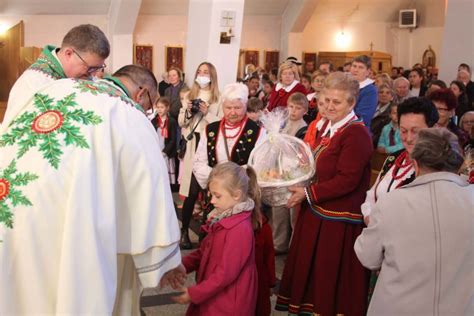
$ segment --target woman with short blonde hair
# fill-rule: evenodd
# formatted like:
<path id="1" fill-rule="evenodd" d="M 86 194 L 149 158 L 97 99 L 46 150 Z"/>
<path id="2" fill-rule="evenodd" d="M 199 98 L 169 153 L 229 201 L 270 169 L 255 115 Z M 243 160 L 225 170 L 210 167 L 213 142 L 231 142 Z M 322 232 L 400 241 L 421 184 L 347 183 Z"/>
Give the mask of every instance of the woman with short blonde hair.
<path id="1" fill-rule="evenodd" d="M 289 61 L 284 61 L 280 66 L 278 72 L 278 83 L 274 87 L 270 96 L 267 109 L 271 111 L 277 107 L 286 107 L 288 99 L 290 95 L 296 92 L 300 92 L 306 95 L 307 92 L 303 85 L 299 81 L 299 74 L 298 69 L 296 65 Z"/>

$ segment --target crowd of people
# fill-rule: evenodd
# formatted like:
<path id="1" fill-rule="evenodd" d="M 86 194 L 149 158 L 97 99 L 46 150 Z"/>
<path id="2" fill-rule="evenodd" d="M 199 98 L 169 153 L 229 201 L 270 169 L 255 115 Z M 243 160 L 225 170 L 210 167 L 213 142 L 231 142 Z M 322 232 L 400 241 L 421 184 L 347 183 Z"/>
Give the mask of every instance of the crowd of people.
<path id="1" fill-rule="evenodd" d="M 203 197 L 207 194 L 208 178 L 214 167 L 230 160 L 244 166 L 253 147 L 266 140 L 264 126 L 260 120 L 262 114 L 284 108 L 290 113 L 280 132 L 301 138 L 311 147 L 316 160 L 316 178 L 308 187 L 290 187 L 291 196 L 286 206 L 269 207 L 262 205 L 262 215 L 272 232 L 272 251 L 268 256 L 288 254 L 279 289 L 276 309 L 287 311 L 291 314 L 314 313 L 325 315 L 344 314 L 351 315 L 380 314 L 390 292 L 390 286 L 402 287 L 394 281 L 386 282 L 383 278 L 387 272 L 380 273 L 384 260 L 405 260 L 393 257 L 392 249 L 381 243 L 376 265 L 365 258 L 375 251 L 370 243 L 381 242 L 380 236 L 374 237 L 372 225 L 378 224 L 381 218 L 372 219 L 373 210 L 378 208 L 378 201 L 397 189 L 413 186 L 416 177 L 424 174 L 450 172 L 446 177 L 430 175 L 438 180 L 420 180 L 423 184 L 455 177 L 460 199 L 466 198 L 466 217 L 473 202 L 466 194 L 472 191 L 465 178 L 455 175 L 460 172 L 463 158 L 471 152 L 474 142 L 474 129 L 471 123 L 474 112 L 474 84 L 463 75 L 471 69 L 465 64 L 460 64 L 458 77 L 448 85 L 436 77 L 431 67 L 423 68 L 420 63 L 405 72 L 394 66 L 391 74 L 374 72 L 371 68 L 371 57 L 362 55 L 355 58 L 343 68 L 335 72 L 330 62 L 322 62 L 316 70 L 314 64 L 302 66 L 295 57 L 291 57 L 269 72 L 251 65 L 246 66 L 245 77 L 236 84 L 226 86 L 220 101 L 224 117 L 208 124 L 198 137 L 199 143 L 193 161 L 192 178 L 196 178 Z M 428 152 L 431 157 L 413 157 L 420 132 L 432 128 L 433 132 L 422 134 L 432 138 L 432 144 L 450 144 Z M 429 160 L 447 152 L 456 157 L 455 166 L 420 167 L 425 158 Z M 374 184 L 370 187 L 371 171 L 370 162 L 375 152 L 385 156 L 386 160 Z M 406 313 L 427 312 L 429 307 L 420 302 L 416 307 L 406 309 Z M 404 281 L 413 265 L 395 276 L 398 283 Z M 182 247 L 188 249 L 190 245 L 186 230 L 188 226 L 184 224 Z M 443 301 L 437 308 L 455 312 L 455 307 Z M 257 140 L 246 138 L 252 121 L 257 124 L 252 129 Z M 267 301 L 265 310 L 259 309 L 257 315 L 270 315 L 270 309 Z M 259 283 L 257 293 L 262 292 L 261 286 L 273 286 L 275 282 Z M 428 271 L 439 261 L 429 261 L 425 266 Z M 415 210 L 413 205 L 405 205 L 407 215 Z M 190 98 L 183 106 L 191 114 Z M 440 229 L 455 229 L 452 222 Z M 257 306 L 262 306 L 262 295 L 258 294 Z M 434 246 L 426 240 L 419 247 Z M 239 95 L 228 90 L 246 90 Z M 427 205 L 424 216 L 432 216 Z M 464 230 L 460 236 L 469 237 L 468 230 Z M 404 313 L 403 307 L 390 313 Z M 466 295 L 460 301 L 467 307 Z M 261 275 L 266 272 L 260 268 L 256 274 Z M 373 306 L 368 309 L 373 294 Z M 232 113 L 230 102 L 230 98 L 234 104 Z M 209 217 L 206 210 L 203 218 Z M 239 147 L 242 142 L 248 146 Z"/>
<path id="2" fill-rule="evenodd" d="M 189 304 L 187 315 L 270 315 L 272 308 L 294 315 L 376 315 L 473 314 L 474 254 L 472 220 L 474 216 L 474 86 L 469 65 L 460 63 L 457 77 L 448 85 L 437 77 L 433 69 L 417 64 L 407 71 L 394 66 L 390 74 L 373 72 L 370 56 L 360 55 L 337 69 L 327 61 L 301 63 L 291 56 L 274 69 L 267 70 L 246 64 L 244 77 L 219 90 L 218 69 L 209 61 L 197 65 L 190 88 L 185 84 L 181 68 L 168 68 L 159 84 L 150 70 L 131 64 L 101 79 L 93 77 L 104 70 L 110 47 L 105 35 L 94 25 L 81 25 L 70 30 L 59 47 L 46 46 L 41 57 L 19 78 L 11 92 L 5 119 L 0 128 L 0 273 L 0 314 L 45 313 L 136 314 L 142 287 L 170 286 L 181 291 L 174 299 L 179 304 Z M 256 171 L 248 165 L 252 150 L 269 141 L 263 116 L 280 111 L 287 113 L 279 133 L 299 138 L 310 147 L 317 172 L 308 184 L 290 186 L 286 205 L 274 206 L 263 204 Z M 271 290 L 276 286 L 275 255 L 287 255 L 275 306 L 270 305 Z M 189 235 L 190 224 L 197 211 L 201 225 L 199 245 L 193 244 Z M 371 161 L 376 154 L 386 158 L 376 180 L 371 184 Z M 171 191 L 178 192 L 183 201 L 179 228 Z M 184 287 L 187 273 L 196 272 L 196 284 Z M 180 249 L 195 249 L 181 259 Z"/>

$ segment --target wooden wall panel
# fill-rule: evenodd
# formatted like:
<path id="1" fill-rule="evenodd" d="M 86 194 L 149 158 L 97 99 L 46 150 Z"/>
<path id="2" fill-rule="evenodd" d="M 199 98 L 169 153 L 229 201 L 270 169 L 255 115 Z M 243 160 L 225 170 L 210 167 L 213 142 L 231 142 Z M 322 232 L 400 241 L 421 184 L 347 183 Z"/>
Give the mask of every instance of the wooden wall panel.
<path id="1" fill-rule="evenodd" d="M 0 100 L 0 124 L 3 120 L 3 119 L 5 112 L 7 103 L 5 102 L 1 102 Z"/>
<path id="2" fill-rule="evenodd" d="M 4 35 L 0 35 L 0 70 L 1 74 L 0 79 L 0 101 L 7 101 L 10 90 L 14 83 L 21 73 L 20 66 L 20 47 L 24 46 L 24 25 L 22 20 L 21 22 L 9 29 Z"/>
<path id="3" fill-rule="evenodd" d="M 343 66 L 345 62 L 349 62 L 355 57 L 359 55 L 369 55 L 372 59 L 372 69 L 375 73 L 384 72 L 390 74 L 392 57 L 390 54 L 382 52 L 372 51 L 356 51 L 352 52 L 319 52 L 318 57 L 319 63 L 326 61 L 332 62 L 335 70 L 338 67 Z"/>

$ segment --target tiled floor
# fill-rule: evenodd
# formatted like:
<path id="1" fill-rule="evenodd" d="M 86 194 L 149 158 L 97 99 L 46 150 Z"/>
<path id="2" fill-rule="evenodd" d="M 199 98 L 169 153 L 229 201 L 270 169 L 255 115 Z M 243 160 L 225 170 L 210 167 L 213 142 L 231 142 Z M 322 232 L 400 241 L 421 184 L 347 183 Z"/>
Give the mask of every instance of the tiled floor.
<path id="1" fill-rule="evenodd" d="M 177 294 L 174 290 L 166 288 L 164 289 L 155 288 L 153 289 L 146 289 L 142 297 L 142 309 L 146 315 L 162 315 L 171 316 L 184 315 L 186 311 L 187 307 L 188 306 L 176 304 L 172 301 L 171 297 L 173 294 Z M 285 256 L 280 255 L 276 257 L 276 274 L 278 279 L 280 279 L 284 266 Z M 195 275 L 193 273 L 188 275 L 186 283 L 188 285 L 194 284 L 195 280 Z M 197 243 L 198 237 L 195 233 L 190 230 L 190 237 L 193 243 Z M 286 313 L 273 311 L 271 315 L 286 315 Z M 274 306 L 276 300 L 276 296 L 272 295 L 272 306 Z M 182 255 L 184 256 L 192 250 L 183 250 Z"/>

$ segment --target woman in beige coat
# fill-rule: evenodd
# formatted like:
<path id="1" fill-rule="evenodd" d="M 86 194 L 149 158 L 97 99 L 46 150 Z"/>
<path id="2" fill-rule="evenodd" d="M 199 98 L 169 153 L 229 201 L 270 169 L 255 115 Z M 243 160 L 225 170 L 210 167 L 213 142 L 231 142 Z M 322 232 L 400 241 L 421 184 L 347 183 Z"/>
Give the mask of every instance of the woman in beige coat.
<path id="1" fill-rule="evenodd" d="M 203 62 L 198 67 L 196 71 L 194 83 L 189 93 L 185 96 L 183 104 L 178 117 L 178 123 L 183 129 L 183 137 L 188 137 L 187 147 L 181 166 L 182 170 L 179 194 L 185 197 L 182 210 L 182 234 L 181 247 L 184 249 L 191 249 L 192 247 L 188 234 L 188 229 L 195 203 L 197 199 L 200 189 L 199 185 L 192 173 L 192 163 L 199 141 L 201 132 L 203 132 L 207 124 L 221 119 L 223 115 L 220 106 L 220 94 L 218 88 L 217 73 L 215 68 L 211 63 Z M 192 101 L 200 99 L 200 102 L 194 102 L 197 105 L 193 108 Z"/>
<path id="2" fill-rule="evenodd" d="M 357 239 L 354 248 L 359 259 L 364 266 L 373 270 L 382 268 L 368 311 L 368 315 L 474 315 L 474 228 L 474 186 L 469 184 L 465 179 L 456 174 L 463 162 L 456 136 L 445 129 L 426 129 L 419 132 L 417 142 L 411 156 L 414 161 L 417 176 L 413 182 L 380 198 L 373 209 L 368 226 Z"/>

